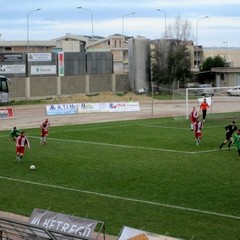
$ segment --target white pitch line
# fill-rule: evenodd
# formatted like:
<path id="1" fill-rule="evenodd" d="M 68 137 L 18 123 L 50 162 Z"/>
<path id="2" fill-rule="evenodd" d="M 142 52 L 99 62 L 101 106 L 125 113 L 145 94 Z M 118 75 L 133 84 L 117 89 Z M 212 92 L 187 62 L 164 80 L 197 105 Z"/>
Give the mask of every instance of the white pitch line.
<path id="1" fill-rule="evenodd" d="M 240 216 L 237 216 L 208 211 L 197 209 L 190 208 L 173 205 L 143 200 L 131 198 L 122 197 L 114 195 L 105 194 L 101 193 L 88 191 L 84 190 L 71 188 L 54 185 L 35 182 L 24 180 L 11 178 L 9 177 L 0 176 L 0 179 L 17 182 L 40 186 L 64 190 L 69 191 L 82 193 L 99 196 L 103 197 L 108 198 L 116 199 L 126 201 L 140 203 L 145 204 L 158 206 L 168 208 L 176 209 L 186 211 L 194 212 L 203 214 L 210 215 L 227 218 L 240 220 Z"/>
<path id="2" fill-rule="evenodd" d="M 213 152 L 218 151 L 219 151 L 219 149 L 215 149 L 203 151 L 199 151 L 193 152 L 177 150 L 169 149 L 153 148 L 149 147 L 133 146 L 129 145 L 113 144 L 108 143 L 94 142 L 78 140 L 62 139 L 52 138 L 48 138 L 48 140 L 58 141 L 69 142 L 77 143 L 90 144 L 94 145 L 107 146 L 123 148 L 137 149 L 155 151 L 169 152 L 176 153 L 194 154 L 205 153 Z M 34 136 L 29 136 L 29 137 L 34 138 L 39 138 Z"/>
<path id="3" fill-rule="evenodd" d="M 4 135 L 0 136 L 0 138 L 5 138 L 6 136 L 6 138 L 10 136 L 8 135 Z"/>
<path id="4" fill-rule="evenodd" d="M 185 128 L 181 127 L 183 128 L 178 127 L 166 126 L 161 125 L 147 124 L 138 124 L 138 126 L 147 127 L 151 127 L 156 128 L 154 127 L 159 128 L 173 129 L 188 130 L 189 132 L 189 129 Z"/>
<path id="5" fill-rule="evenodd" d="M 185 130 L 189 131 L 191 129 L 184 127 L 186 128 L 181 127 L 183 128 L 178 127 L 166 126 L 161 125 L 147 124 L 138 124 L 138 126 L 149 127 L 164 128 L 169 129 L 167 128 L 172 129 L 176 129 Z M 222 125 L 214 125 L 216 126 L 205 127 L 204 125 L 204 129 L 211 128 L 211 129 L 214 128 L 225 127 Z"/>

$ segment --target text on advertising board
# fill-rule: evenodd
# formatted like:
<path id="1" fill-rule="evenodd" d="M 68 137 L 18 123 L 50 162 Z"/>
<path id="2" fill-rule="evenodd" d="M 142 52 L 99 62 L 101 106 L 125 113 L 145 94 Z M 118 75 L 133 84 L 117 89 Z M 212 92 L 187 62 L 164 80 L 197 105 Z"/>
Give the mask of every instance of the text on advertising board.
<path id="1" fill-rule="evenodd" d="M 72 216 L 54 212 L 38 209 L 34 209 L 31 216 L 29 220 L 29 224 L 47 229 L 61 233 L 78 236 L 78 237 L 81 236 L 86 238 L 90 238 L 92 233 L 97 225 L 97 221 L 95 221 L 88 219 Z"/>

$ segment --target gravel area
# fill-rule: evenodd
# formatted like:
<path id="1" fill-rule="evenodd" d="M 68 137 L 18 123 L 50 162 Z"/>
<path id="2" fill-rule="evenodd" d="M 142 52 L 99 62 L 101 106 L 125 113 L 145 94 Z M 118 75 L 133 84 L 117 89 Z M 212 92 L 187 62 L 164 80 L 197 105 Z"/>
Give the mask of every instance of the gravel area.
<path id="1" fill-rule="evenodd" d="M 14 126 L 23 130 L 23 129 L 39 127 L 40 123 L 47 117 L 48 117 L 52 126 L 59 126 L 63 125 L 76 124 L 96 122 L 101 122 L 123 120 L 143 119 L 145 118 L 158 117 L 171 116 L 172 112 L 172 106 L 171 101 L 165 101 L 153 100 L 149 97 L 142 95 L 137 95 L 132 93 L 126 94 L 122 96 L 113 95 L 110 93 L 105 93 L 95 96 L 75 96 L 67 97 L 45 100 L 43 104 L 33 105 L 28 105 L 10 106 L 13 110 L 14 114 L 14 118 L 0 119 L 0 130 L 10 130 Z M 136 112 L 125 112 L 105 113 L 107 112 L 99 113 L 86 113 L 70 115 L 47 116 L 45 110 L 46 105 L 57 104 L 77 103 L 98 102 L 124 102 L 128 101 L 131 96 L 133 101 L 138 101 L 140 105 L 140 111 Z"/>

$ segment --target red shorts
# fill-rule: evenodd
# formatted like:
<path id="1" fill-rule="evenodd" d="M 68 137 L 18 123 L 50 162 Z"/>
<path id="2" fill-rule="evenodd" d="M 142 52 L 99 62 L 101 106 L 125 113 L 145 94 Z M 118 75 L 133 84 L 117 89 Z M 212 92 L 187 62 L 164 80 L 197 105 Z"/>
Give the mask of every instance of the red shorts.
<path id="1" fill-rule="evenodd" d="M 19 153 L 24 154 L 24 152 L 25 148 L 23 147 L 16 147 L 16 153 Z"/>
<path id="2" fill-rule="evenodd" d="M 41 133 L 41 137 L 47 136 L 48 135 L 48 131 L 46 130 L 42 130 Z"/>
<path id="3" fill-rule="evenodd" d="M 190 119 L 191 123 L 195 123 L 196 121 L 196 117 L 195 119 L 194 117 Z"/>
<path id="4" fill-rule="evenodd" d="M 195 132 L 195 137 L 197 138 L 201 138 L 202 136 L 202 132 Z"/>

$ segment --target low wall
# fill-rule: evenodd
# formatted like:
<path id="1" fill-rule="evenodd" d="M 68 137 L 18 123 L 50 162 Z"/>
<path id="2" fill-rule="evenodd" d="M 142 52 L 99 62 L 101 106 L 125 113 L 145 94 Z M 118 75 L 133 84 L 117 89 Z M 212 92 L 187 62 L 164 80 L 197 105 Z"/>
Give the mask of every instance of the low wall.
<path id="1" fill-rule="evenodd" d="M 125 92 L 129 91 L 129 85 L 128 74 L 103 74 L 101 75 L 89 75 L 69 76 L 59 77 L 55 76 L 51 77 L 40 77 L 18 78 L 11 78 L 11 84 L 9 87 L 9 97 L 10 101 L 15 100 L 24 100 L 39 99 L 43 99 L 51 97 L 57 97 L 66 95 L 87 94 L 93 94 L 110 91 L 114 93 L 119 92 Z"/>

